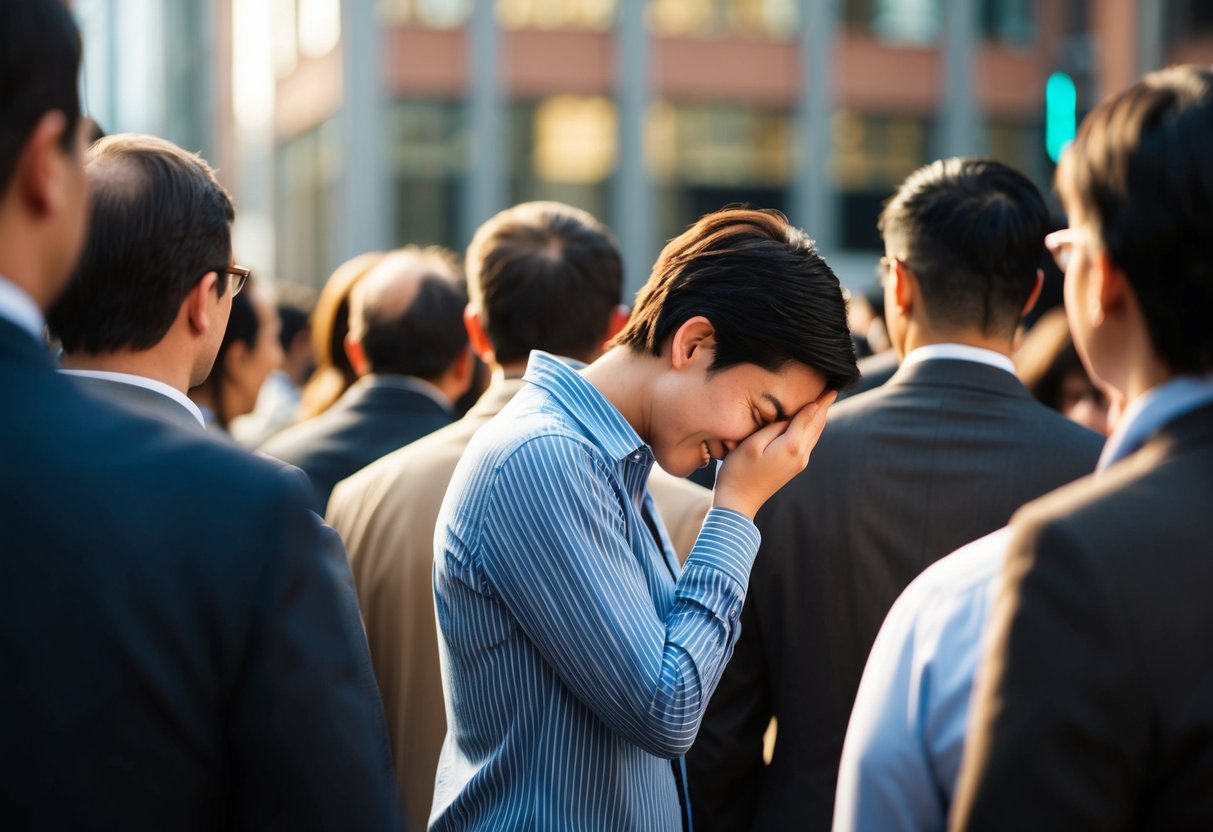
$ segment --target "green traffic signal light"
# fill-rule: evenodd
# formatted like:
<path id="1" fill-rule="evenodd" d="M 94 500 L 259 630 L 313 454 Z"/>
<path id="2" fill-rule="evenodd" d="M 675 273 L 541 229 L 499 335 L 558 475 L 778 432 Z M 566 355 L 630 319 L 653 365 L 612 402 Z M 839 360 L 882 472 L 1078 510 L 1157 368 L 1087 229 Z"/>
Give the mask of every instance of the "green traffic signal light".
<path id="1" fill-rule="evenodd" d="M 1054 163 L 1058 163 L 1065 148 L 1074 138 L 1076 131 L 1076 118 L 1077 94 L 1074 81 L 1067 73 L 1055 72 L 1047 80 L 1045 94 L 1046 113 L 1045 136 L 1047 153 Z"/>

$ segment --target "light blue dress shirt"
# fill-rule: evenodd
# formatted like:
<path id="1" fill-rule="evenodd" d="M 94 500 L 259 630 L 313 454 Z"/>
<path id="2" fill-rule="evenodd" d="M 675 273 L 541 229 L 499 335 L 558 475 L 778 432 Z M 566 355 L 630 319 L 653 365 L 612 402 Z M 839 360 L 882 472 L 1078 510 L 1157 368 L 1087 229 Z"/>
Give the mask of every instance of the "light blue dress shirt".
<path id="1" fill-rule="evenodd" d="M 436 527 L 434 578 L 448 732 L 439 761 L 430 829 L 678 830 L 683 823 L 680 801 L 681 757 L 693 742 L 705 707 L 739 634 L 738 616 L 760 537 L 752 522 L 738 513 L 712 508 L 682 570 L 644 487 L 653 461 L 651 451 L 617 410 L 579 374 L 552 357 L 535 352 L 525 375 L 528 385 L 473 438 L 452 479 Z"/>
<path id="2" fill-rule="evenodd" d="M 1000 587 L 1002 566 L 1012 530 L 1003 528 L 936 562 L 911 583 L 890 611 L 869 657 L 850 720 L 841 760 L 833 829 L 838 831 L 944 830 L 960 765 L 974 677 L 983 655 L 987 616 Z M 1100 458 L 1099 471 L 1138 450 L 1152 434 L 1174 419 L 1213 401 L 1213 377 L 1180 377 L 1150 390 L 1127 408 Z"/>

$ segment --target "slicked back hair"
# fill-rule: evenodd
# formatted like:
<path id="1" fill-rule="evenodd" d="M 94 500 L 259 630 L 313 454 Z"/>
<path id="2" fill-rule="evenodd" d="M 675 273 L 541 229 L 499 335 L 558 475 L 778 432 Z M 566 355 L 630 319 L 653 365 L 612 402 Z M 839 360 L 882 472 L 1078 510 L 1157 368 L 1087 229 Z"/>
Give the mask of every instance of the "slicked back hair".
<path id="1" fill-rule="evenodd" d="M 160 342 L 171 327 L 186 296 L 208 272 L 218 271 L 216 290 L 221 296 L 230 282 L 224 270 L 231 258 L 230 226 L 234 216 L 233 204 L 205 161 L 165 140 L 149 136 L 122 134 L 103 138 L 90 149 L 87 164 L 91 182 L 91 218 L 84 249 L 71 284 L 47 316 L 50 327 L 68 353 L 98 354 L 122 349 L 147 350 Z"/>
<path id="2" fill-rule="evenodd" d="M 62 140 L 64 150 L 73 152 L 80 112 L 78 77 L 82 50 L 80 36 L 70 13 L 61 0 L 10 0 L 0 4 L 0 194 L 7 192 L 19 159 L 37 122 L 50 111 L 63 112 L 67 123 Z"/>
<path id="3" fill-rule="evenodd" d="M 1213 101 L 1213 67 L 1187 65 L 1152 73 L 1130 88 L 1103 101 L 1085 119 L 1057 171 L 1058 188 L 1068 207 L 1077 209 L 1115 265 L 1123 270 L 1141 307 L 1152 343 L 1162 360 L 1175 372 L 1205 373 L 1213 371 Z"/>
<path id="4" fill-rule="evenodd" d="M 477 231 L 467 251 L 468 290 L 499 364 L 524 362 L 533 348 L 587 362 L 601 350 L 612 311 L 622 298 L 623 266 L 615 240 L 605 227 L 585 211 L 557 202 L 527 202 L 505 210 L 488 220 Z"/>
<path id="5" fill-rule="evenodd" d="M 676 330 L 692 317 L 705 316 L 716 330 L 716 346 L 711 371 L 747 363 L 777 372 L 792 361 L 813 368 L 824 375 L 828 389 L 843 389 L 858 377 L 853 343 L 847 322 L 846 305 L 838 279 L 816 250 L 812 240 L 777 211 L 730 208 L 706 215 L 664 248 L 638 298 L 630 320 L 615 342 L 636 351 L 660 356 Z"/>
<path id="6" fill-rule="evenodd" d="M 884 207 L 879 222 L 889 255 L 903 259 L 918 281 L 928 322 L 943 333 L 976 329 L 990 337 L 1011 338 L 1033 289 L 1044 251 L 1043 240 L 1048 228 L 1048 210 L 1038 189 L 1025 175 L 997 161 L 977 158 L 953 158 L 932 162 L 911 174 Z"/>

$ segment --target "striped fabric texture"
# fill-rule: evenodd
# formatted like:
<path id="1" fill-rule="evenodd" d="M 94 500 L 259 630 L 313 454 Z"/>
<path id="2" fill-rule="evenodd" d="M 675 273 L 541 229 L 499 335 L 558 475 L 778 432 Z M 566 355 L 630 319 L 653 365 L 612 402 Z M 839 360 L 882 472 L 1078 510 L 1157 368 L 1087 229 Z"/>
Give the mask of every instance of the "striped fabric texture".
<path id="1" fill-rule="evenodd" d="M 684 826 L 676 776 L 739 633 L 738 615 L 760 536 L 751 521 L 736 512 L 712 508 L 682 570 L 645 489 L 653 453 L 613 406 L 589 383 L 554 357 L 533 352 L 522 392 L 473 438 L 451 482 L 436 529 L 434 579 L 448 731 L 439 763 L 430 829 L 675 830 Z"/>

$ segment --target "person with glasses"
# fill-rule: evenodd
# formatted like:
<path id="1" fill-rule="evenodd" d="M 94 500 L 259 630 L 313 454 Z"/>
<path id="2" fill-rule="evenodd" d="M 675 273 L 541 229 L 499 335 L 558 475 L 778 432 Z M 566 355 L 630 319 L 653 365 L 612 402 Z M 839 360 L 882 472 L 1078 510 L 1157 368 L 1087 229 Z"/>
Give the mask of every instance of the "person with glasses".
<path id="1" fill-rule="evenodd" d="M 49 331 L 62 344 L 61 366 L 83 389 L 117 404 L 194 429 L 205 429 L 205 417 L 186 393 L 207 379 L 223 342 L 234 300 L 249 276 L 249 269 L 232 264 L 230 226 L 235 213 L 230 199 L 205 161 L 162 139 L 144 135 L 124 134 L 105 137 L 89 148 L 84 165 L 90 180 L 91 219 L 83 252 L 70 285 L 48 314 Z"/>

